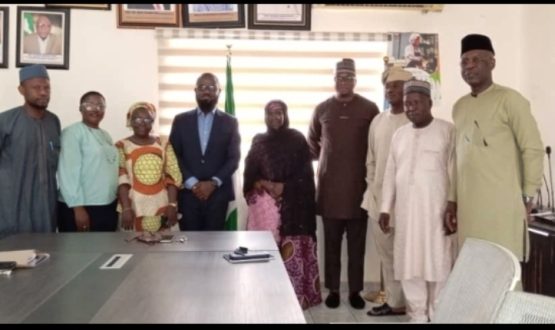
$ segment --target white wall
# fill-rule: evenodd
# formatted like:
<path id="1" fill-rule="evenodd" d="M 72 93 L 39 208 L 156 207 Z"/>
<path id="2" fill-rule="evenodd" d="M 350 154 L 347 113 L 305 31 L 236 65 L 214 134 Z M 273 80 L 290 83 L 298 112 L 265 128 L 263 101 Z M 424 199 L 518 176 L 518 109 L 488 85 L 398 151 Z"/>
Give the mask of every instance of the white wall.
<path id="1" fill-rule="evenodd" d="M 314 8 L 312 14 L 312 31 L 370 32 L 410 32 L 438 33 L 440 46 L 440 64 L 442 79 L 442 101 L 434 110 L 436 117 L 451 120 L 450 108 L 454 101 L 469 90 L 459 76 L 460 38 L 469 33 L 481 33 L 491 36 L 497 56 L 497 66 L 494 72 L 494 80 L 498 83 L 513 87 L 522 92 L 530 100 L 546 145 L 555 145 L 555 132 L 550 125 L 555 119 L 553 108 L 555 104 L 550 88 L 555 66 L 555 42 L 550 36 L 555 27 L 555 5 L 457 5 L 447 4 L 442 13 L 423 13 L 408 11 L 363 9 L 342 9 Z M 102 126 L 110 132 L 115 140 L 130 135 L 125 125 L 125 114 L 130 104 L 141 99 L 158 103 L 156 42 L 153 30 L 117 29 L 115 4 L 111 11 L 83 10 L 71 10 L 70 70 L 51 70 L 52 98 L 49 108 L 58 114 L 64 127 L 80 119 L 77 107 L 79 97 L 88 90 L 98 90 L 106 96 L 109 108 Z M 16 89 L 18 82 L 18 70 L 15 66 L 15 47 L 16 5 L 8 5 L 10 9 L 10 30 L 9 69 L 0 69 L 0 110 L 8 109 L 21 104 L 22 100 Z M 375 281 L 379 280 L 372 241 L 368 241 L 367 248 L 369 259 L 366 269 L 366 279 Z M 324 241 L 319 231 L 320 248 Z"/>
<path id="2" fill-rule="evenodd" d="M 130 105 L 139 100 L 149 101 L 157 104 L 158 95 L 157 68 L 157 45 L 153 30 L 118 29 L 115 5 L 112 5 L 112 11 L 72 9 L 70 21 L 70 49 L 69 70 L 50 70 L 52 93 L 49 108 L 59 116 L 63 127 L 82 119 L 78 110 L 78 104 L 80 96 L 90 90 L 99 90 L 106 98 L 108 107 L 102 127 L 109 131 L 114 139 L 119 139 L 131 134 L 125 125 L 125 116 Z M 0 111 L 21 105 L 23 101 L 17 90 L 18 82 L 18 70 L 15 66 L 17 9 L 15 5 L 10 5 L 9 52 L 9 69 L 0 69 Z"/>
<path id="3" fill-rule="evenodd" d="M 519 67 L 522 72 L 523 93 L 530 99 L 535 117 L 538 122 L 545 146 L 555 147 L 555 131 L 552 126 L 555 122 L 555 98 L 552 85 L 555 77 L 555 42 L 551 36 L 555 28 L 555 5 L 549 5 L 528 5 L 523 7 L 523 25 L 521 42 L 516 47 L 521 50 L 522 58 Z M 548 163 L 546 158 L 546 175 L 548 175 Z M 553 166 L 551 171 L 555 170 Z"/>

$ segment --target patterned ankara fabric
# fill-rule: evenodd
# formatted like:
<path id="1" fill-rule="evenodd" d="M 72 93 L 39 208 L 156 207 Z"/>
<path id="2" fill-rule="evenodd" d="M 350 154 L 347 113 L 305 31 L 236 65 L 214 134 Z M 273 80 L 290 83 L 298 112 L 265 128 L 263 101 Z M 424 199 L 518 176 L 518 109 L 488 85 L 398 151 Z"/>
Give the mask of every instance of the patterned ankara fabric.
<path id="1" fill-rule="evenodd" d="M 135 231 L 158 231 L 161 226 L 161 219 L 168 204 L 168 195 L 166 187 L 171 184 L 180 187 L 182 183 L 182 177 L 173 148 L 169 142 L 164 148 L 159 140 L 149 145 L 138 145 L 126 138 L 115 143 L 119 153 L 119 185 L 128 183 L 130 187 L 129 194 L 132 208 L 136 216 L 134 227 Z M 118 212 L 122 211 L 121 205 L 118 205 Z"/>
<path id="2" fill-rule="evenodd" d="M 280 243 L 278 243 L 283 261 L 290 278 L 300 304 L 303 310 L 321 303 L 322 302 L 320 286 L 320 282 L 317 253 L 317 246 L 316 242 L 312 237 L 303 235 L 297 236 L 287 236 L 283 237 Z"/>

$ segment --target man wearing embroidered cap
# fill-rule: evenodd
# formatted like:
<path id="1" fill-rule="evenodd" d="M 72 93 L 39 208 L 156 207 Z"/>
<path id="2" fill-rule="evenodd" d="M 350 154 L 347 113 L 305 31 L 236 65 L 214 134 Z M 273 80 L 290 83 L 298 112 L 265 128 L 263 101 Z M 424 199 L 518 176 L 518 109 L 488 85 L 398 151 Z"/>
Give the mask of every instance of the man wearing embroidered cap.
<path id="1" fill-rule="evenodd" d="M 375 117 L 370 126 L 368 140 L 368 146 L 366 162 L 366 178 L 367 186 L 361 207 L 367 210 L 369 216 L 378 255 L 380 258 L 387 303 L 373 308 L 367 314 L 374 316 L 404 314 L 404 299 L 400 282 L 394 280 L 393 269 L 393 233 L 384 234 L 380 229 L 378 223 L 379 207 L 381 200 L 383 177 L 392 136 L 397 129 L 409 122 L 404 112 L 403 97 L 404 82 L 412 78 L 412 74 L 400 67 L 392 67 L 384 72 L 382 81 L 385 88 L 385 97 L 390 105 L 389 110 L 381 113 Z"/>
<path id="2" fill-rule="evenodd" d="M 339 290 L 341 266 L 341 248 L 343 233 L 347 231 L 349 299 L 351 306 L 358 309 L 364 308 L 365 304 L 359 293 L 363 288 L 364 255 L 365 251 L 367 224 L 367 213 L 360 207 L 366 186 L 365 179 L 366 173 L 365 162 L 367 147 L 368 129 L 372 120 L 379 112 L 377 106 L 369 100 L 354 92 L 356 81 L 355 61 L 345 58 L 337 63 L 335 73 L 335 86 L 336 94 L 318 105 L 314 111 L 308 134 L 308 141 L 313 159 L 318 159 L 317 214 L 322 216 L 324 228 L 325 263 L 325 286 L 331 291 L 325 302 L 329 308 L 338 308 L 340 301 Z"/>
<path id="3" fill-rule="evenodd" d="M 47 109 L 50 99 L 50 82 L 46 68 L 42 65 L 32 65 L 21 68 L 19 75 L 20 79 L 19 92 L 24 98 L 24 105 L 0 113 L 0 237 L 21 232 L 53 232 L 56 227 L 56 203 L 57 197 L 56 174 L 60 144 L 60 123 L 58 117 Z"/>
<path id="4" fill-rule="evenodd" d="M 527 219 L 532 207 L 532 200 L 541 184 L 543 169 L 543 146 L 537 124 L 531 112 L 529 101 L 513 89 L 493 83 L 492 72 L 496 64 L 492 42 L 486 35 L 470 34 L 463 38 L 461 44 L 461 72 L 463 80 L 470 86 L 471 92 L 458 100 L 453 107 L 453 118 L 457 133 L 456 141 L 458 186 L 457 195 L 458 208 L 457 219 L 460 246 L 467 237 L 474 237 L 495 242 L 511 250 L 522 261 L 526 261 L 528 254 L 528 242 Z"/>
<path id="5" fill-rule="evenodd" d="M 428 322 L 433 316 L 434 307 L 451 269 L 453 262 L 453 238 L 450 231 L 444 230 L 444 218 L 452 219 L 456 209 L 454 193 L 455 189 L 453 168 L 455 167 L 454 150 L 454 125 L 446 121 L 434 118 L 431 113 L 432 104 L 430 84 L 426 81 L 410 80 L 404 83 L 404 105 L 406 114 L 411 123 L 402 126 L 393 135 L 383 181 L 382 201 L 380 206 L 379 225 L 385 234 L 395 231 L 393 248 L 394 277 L 401 282 L 407 306 L 407 312 L 411 322 Z"/>

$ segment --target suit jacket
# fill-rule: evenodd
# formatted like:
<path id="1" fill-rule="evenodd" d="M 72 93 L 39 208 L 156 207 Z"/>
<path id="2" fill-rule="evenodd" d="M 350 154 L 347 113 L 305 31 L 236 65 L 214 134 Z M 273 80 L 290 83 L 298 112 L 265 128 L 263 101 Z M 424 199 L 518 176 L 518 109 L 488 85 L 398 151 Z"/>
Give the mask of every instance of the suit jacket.
<path id="1" fill-rule="evenodd" d="M 39 38 L 38 34 L 34 33 L 29 35 L 24 38 L 23 53 L 30 54 L 41 54 L 39 44 L 38 38 Z M 58 36 L 54 34 L 49 34 L 48 40 L 45 54 L 62 55 L 62 39 Z"/>
<path id="2" fill-rule="evenodd" d="M 238 129 L 238 122 L 236 118 L 218 109 L 216 110 L 205 154 L 202 154 L 197 121 L 197 110 L 195 109 L 178 115 L 174 119 L 169 139 L 175 151 L 183 177 L 184 182 L 191 177 L 196 177 L 199 181 L 210 180 L 213 176 L 217 177 L 222 181 L 222 185 L 218 188 L 224 191 L 231 201 L 235 196 L 231 178 L 238 167 L 240 156 L 240 137 Z"/>

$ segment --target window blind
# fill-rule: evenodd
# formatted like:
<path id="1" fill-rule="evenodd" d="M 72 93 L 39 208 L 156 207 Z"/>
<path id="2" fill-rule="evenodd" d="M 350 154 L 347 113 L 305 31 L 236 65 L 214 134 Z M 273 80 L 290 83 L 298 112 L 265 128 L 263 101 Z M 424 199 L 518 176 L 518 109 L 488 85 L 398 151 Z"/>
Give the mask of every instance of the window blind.
<path id="1" fill-rule="evenodd" d="M 384 66 L 383 58 L 387 55 L 389 34 L 351 33 L 333 33 L 298 31 L 267 31 L 199 29 L 158 29 L 156 33 L 158 38 L 159 118 L 160 135 L 167 138 L 175 115 L 196 107 L 194 89 L 196 80 L 201 73 L 210 72 L 218 76 L 222 90 L 219 100 L 219 108 L 224 111 L 226 55 L 230 44 L 236 116 L 238 120 L 241 137 L 241 159 L 238 178 L 242 177 L 244 160 L 255 134 L 267 131 L 264 121 L 264 106 L 270 99 L 281 99 L 288 105 L 290 126 L 306 135 L 314 107 L 334 94 L 333 71 L 337 62 L 343 58 L 354 58 L 358 77 L 355 92 L 374 101 L 380 108 L 384 101 L 381 77 Z M 239 218 L 246 216 L 239 207 Z"/>

